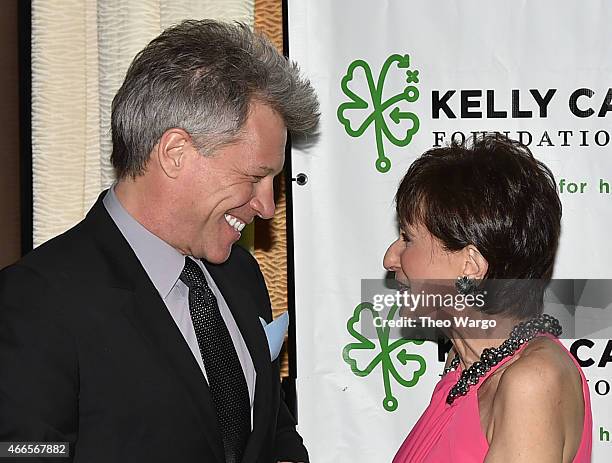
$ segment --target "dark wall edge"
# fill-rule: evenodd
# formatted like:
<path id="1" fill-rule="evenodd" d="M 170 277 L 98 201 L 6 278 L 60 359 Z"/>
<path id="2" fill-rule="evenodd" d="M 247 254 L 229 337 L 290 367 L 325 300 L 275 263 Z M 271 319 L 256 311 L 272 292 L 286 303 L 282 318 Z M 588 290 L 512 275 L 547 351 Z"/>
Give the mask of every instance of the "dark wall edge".
<path id="1" fill-rule="evenodd" d="M 289 408 L 296 420 L 298 420 L 297 409 L 297 397 L 295 385 L 295 381 L 297 377 L 297 355 L 295 313 L 296 315 L 295 298 L 294 246 L 293 212 L 292 177 L 291 146 L 291 137 L 288 136 L 286 148 L 285 165 L 284 169 L 285 175 L 286 224 L 287 274 L 287 296 L 288 310 L 290 318 L 288 342 L 288 357 L 289 377 L 283 382 L 283 386 L 285 394 L 285 399 Z M 283 42 L 283 53 L 285 57 L 289 58 L 289 36 L 288 13 L 288 0 L 282 0 Z"/>
<path id="2" fill-rule="evenodd" d="M 21 255 L 27 254 L 33 247 L 33 201 L 32 178 L 32 151 L 31 102 L 31 0 L 22 0 L 18 1 L 19 81 L 20 158 L 20 197 L 21 219 Z"/>

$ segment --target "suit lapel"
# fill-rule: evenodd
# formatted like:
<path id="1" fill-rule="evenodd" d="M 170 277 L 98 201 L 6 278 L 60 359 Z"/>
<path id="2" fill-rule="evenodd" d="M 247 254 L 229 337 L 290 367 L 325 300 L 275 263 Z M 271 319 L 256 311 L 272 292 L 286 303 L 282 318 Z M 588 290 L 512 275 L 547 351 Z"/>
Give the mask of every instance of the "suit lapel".
<path id="1" fill-rule="evenodd" d="M 135 303 L 125 313 L 146 340 L 155 357 L 160 359 L 185 388 L 199 413 L 204 433 L 218 460 L 224 462 L 224 455 L 221 435 L 217 423 L 216 415 L 209 388 L 205 379 L 191 351 L 159 295 L 147 277 L 147 281 L 140 284 L 134 293 Z"/>
<path id="2" fill-rule="evenodd" d="M 256 462 L 263 442 L 270 418 L 270 412 L 272 407 L 271 392 L 273 386 L 270 382 L 272 376 L 270 355 L 267 340 L 252 296 L 241 287 L 240 283 L 232 279 L 223 265 L 214 265 L 204 262 L 207 268 L 226 301 L 244 339 L 252 359 L 256 374 L 256 380 L 253 413 L 253 429 L 243 456 L 243 463 Z"/>
<path id="3" fill-rule="evenodd" d="M 209 388 L 193 355 L 160 296 L 129 245 L 125 240 L 106 211 L 101 199 L 102 194 L 86 218 L 104 251 L 115 265 L 117 277 L 116 282 L 122 287 L 128 287 L 132 295 L 132 304 L 123 304 L 123 311 L 136 330 L 142 337 L 155 358 L 161 362 L 186 390 L 194 405 L 194 409 L 198 412 L 204 433 L 218 461 L 224 462 L 223 445 Z"/>

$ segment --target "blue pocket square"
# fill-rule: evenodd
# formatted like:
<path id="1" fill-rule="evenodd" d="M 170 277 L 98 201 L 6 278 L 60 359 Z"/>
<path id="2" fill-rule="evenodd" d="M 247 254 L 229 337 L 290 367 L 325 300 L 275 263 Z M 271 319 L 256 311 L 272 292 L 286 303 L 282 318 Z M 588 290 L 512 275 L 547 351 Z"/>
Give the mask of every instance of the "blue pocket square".
<path id="1" fill-rule="evenodd" d="M 271 361 L 274 361 L 278 356 L 282 347 L 285 335 L 287 332 L 289 321 L 289 314 L 286 312 L 269 323 L 267 323 L 261 316 L 260 319 L 266 335 L 270 351 Z"/>

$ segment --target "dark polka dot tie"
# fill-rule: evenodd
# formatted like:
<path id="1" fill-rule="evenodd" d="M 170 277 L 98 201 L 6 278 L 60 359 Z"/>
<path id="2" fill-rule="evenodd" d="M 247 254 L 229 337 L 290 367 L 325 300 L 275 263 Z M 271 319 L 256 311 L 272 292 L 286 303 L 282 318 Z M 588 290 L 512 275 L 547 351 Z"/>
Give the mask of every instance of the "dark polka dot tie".
<path id="1" fill-rule="evenodd" d="M 226 463 L 239 463 L 241 459 L 250 431 L 250 401 L 245 377 L 229 332 L 220 312 L 216 298 L 207 283 L 201 268 L 190 258 L 186 257 L 184 268 L 179 279 L 189 287 L 189 307 L 210 390 L 223 440 Z"/>

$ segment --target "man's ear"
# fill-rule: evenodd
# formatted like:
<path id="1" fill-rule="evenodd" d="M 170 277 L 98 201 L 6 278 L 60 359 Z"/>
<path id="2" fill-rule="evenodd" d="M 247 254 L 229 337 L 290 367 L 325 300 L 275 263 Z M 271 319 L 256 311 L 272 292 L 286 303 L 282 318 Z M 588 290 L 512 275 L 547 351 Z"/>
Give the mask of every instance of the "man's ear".
<path id="1" fill-rule="evenodd" d="M 185 130 L 178 128 L 174 128 L 165 130 L 156 146 L 157 150 L 156 155 L 161 168 L 168 177 L 172 178 L 176 178 L 185 165 L 186 159 L 186 152 L 191 146 L 191 137 Z"/>
<path id="2" fill-rule="evenodd" d="M 468 245 L 463 250 L 465 261 L 462 275 L 477 280 L 482 280 L 488 271 L 488 262 L 476 247 L 472 245 Z"/>

